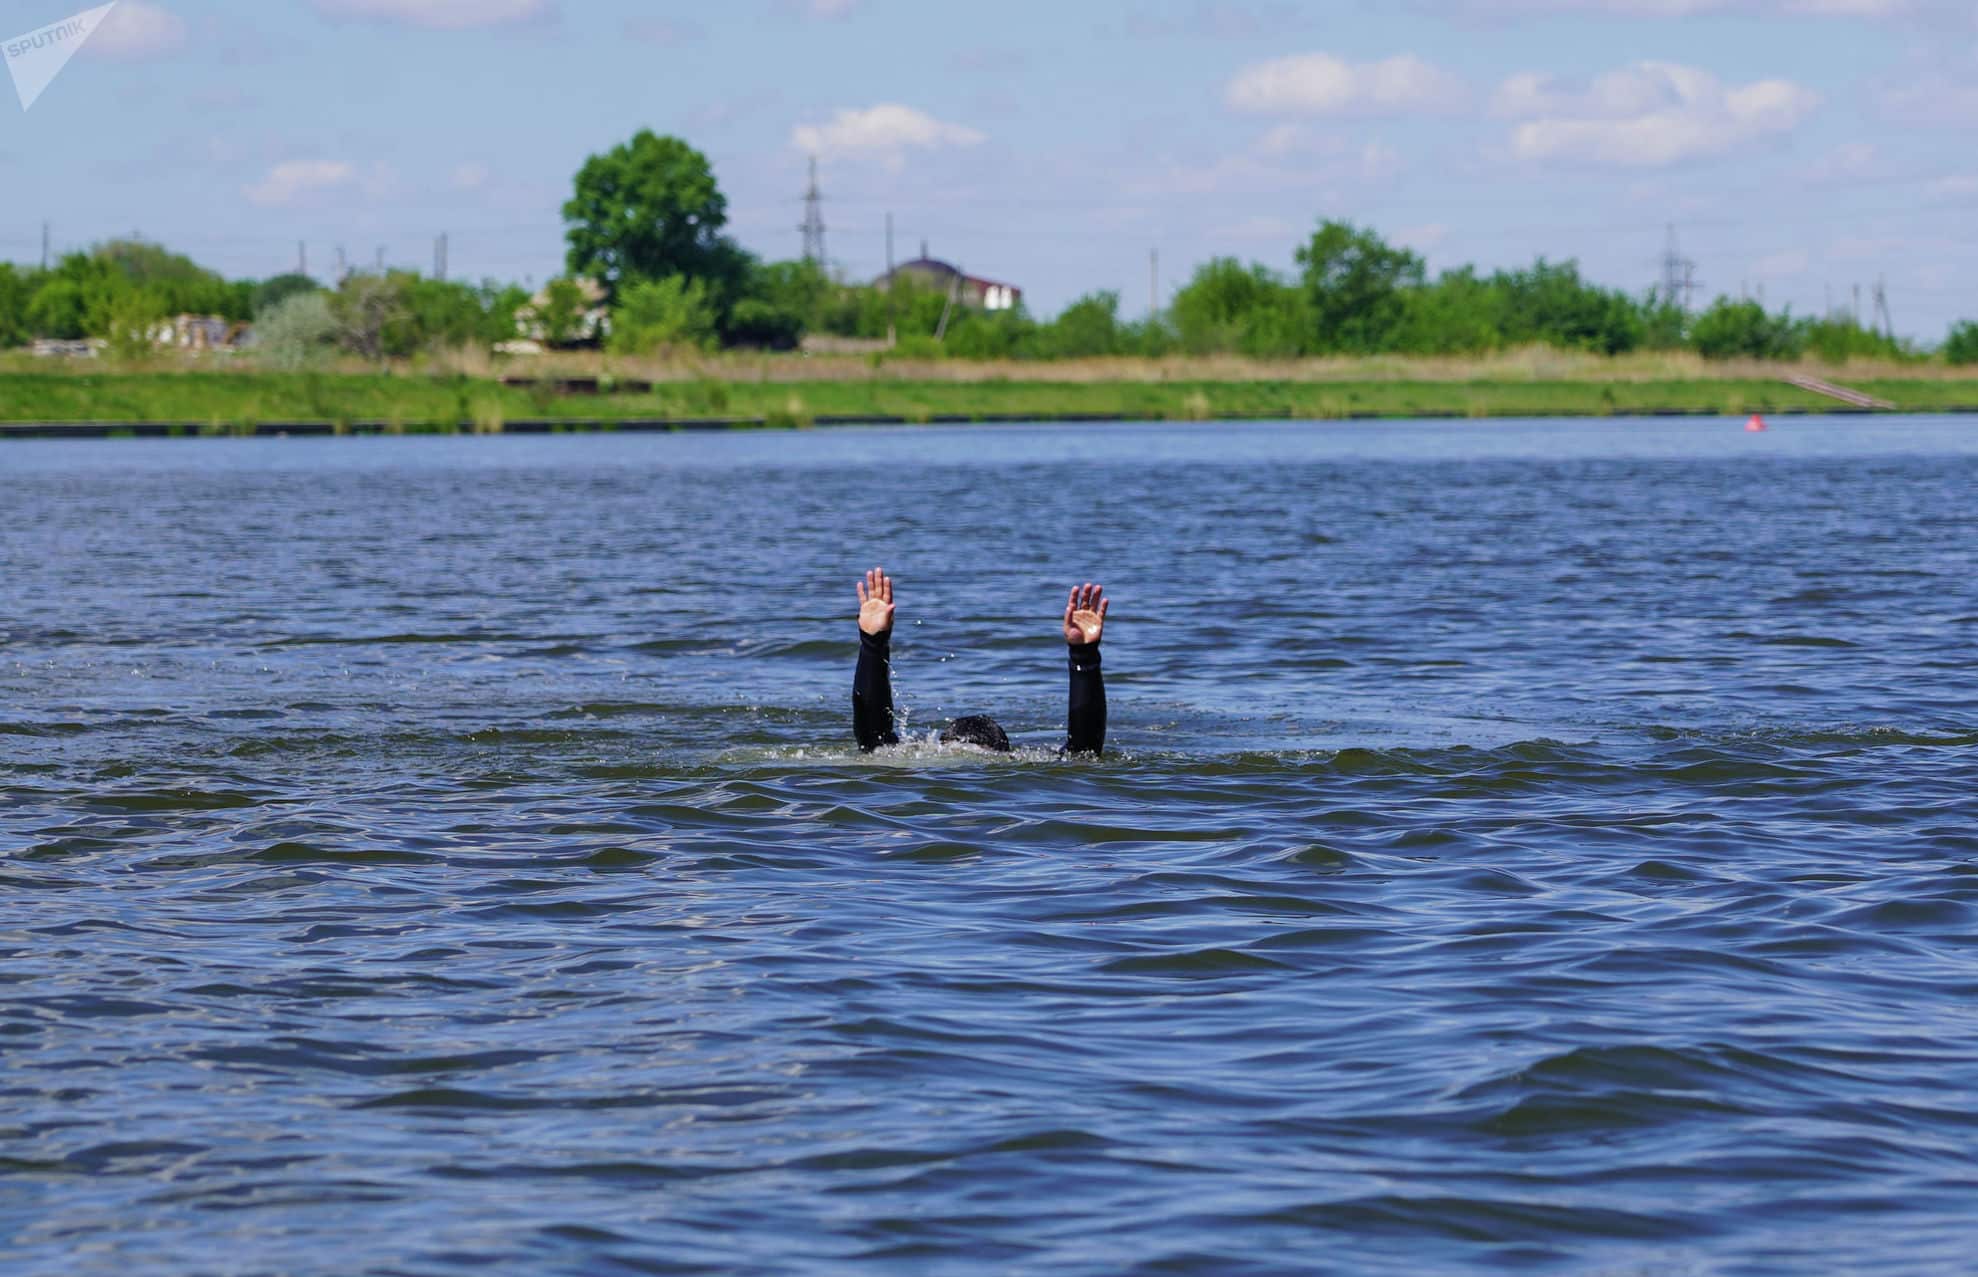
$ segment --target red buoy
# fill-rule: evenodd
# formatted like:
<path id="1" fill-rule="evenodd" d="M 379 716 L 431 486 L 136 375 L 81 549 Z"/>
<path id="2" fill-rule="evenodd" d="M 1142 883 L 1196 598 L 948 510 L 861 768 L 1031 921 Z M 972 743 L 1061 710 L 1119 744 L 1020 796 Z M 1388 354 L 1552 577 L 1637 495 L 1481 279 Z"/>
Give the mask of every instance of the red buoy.
<path id="1" fill-rule="evenodd" d="M 1762 415 L 1754 413 L 1749 418 L 1745 426 L 1746 432 L 1764 432 L 1769 428 Z"/>

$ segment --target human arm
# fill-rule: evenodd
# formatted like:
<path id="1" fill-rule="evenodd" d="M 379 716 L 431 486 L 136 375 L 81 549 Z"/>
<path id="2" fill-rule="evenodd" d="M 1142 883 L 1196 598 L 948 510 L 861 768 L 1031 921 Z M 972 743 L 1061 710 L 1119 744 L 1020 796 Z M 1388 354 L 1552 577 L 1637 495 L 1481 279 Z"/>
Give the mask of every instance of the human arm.
<path id="1" fill-rule="evenodd" d="M 1100 755 L 1103 751 L 1107 722 L 1107 707 L 1099 646 L 1109 605 L 1100 586 L 1089 584 L 1071 589 L 1062 624 L 1068 647 L 1070 681 L 1066 753 Z"/>
<path id="2" fill-rule="evenodd" d="M 854 731 L 860 750 L 869 753 L 882 746 L 898 744 L 890 680 L 890 638 L 894 619 L 893 581 L 876 567 L 858 584 L 860 647 L 853 691 Z"/>

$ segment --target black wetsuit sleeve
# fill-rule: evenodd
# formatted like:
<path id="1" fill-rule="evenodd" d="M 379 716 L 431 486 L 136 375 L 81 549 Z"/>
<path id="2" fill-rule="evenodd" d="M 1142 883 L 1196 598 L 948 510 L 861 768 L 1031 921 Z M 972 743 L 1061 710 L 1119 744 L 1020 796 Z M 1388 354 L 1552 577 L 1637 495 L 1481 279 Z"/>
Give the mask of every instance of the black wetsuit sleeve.
<path id="1" fill-rule="evenodd" d="M 861 632 L 859 654 L 853 690 L 853 713 L 855 734 L 860 750 L 870 752 L 882 746 L 898 744 L 890 680 L 890 634 L 872 635 Z"/>
<path id="2" fill-rule="evenodd" d="M 1069 646 L 1070 686 L 1066 754 L 1099 754 L 1103 752 L 1107 723 L 1107 707 L 1099 644 Z"/>

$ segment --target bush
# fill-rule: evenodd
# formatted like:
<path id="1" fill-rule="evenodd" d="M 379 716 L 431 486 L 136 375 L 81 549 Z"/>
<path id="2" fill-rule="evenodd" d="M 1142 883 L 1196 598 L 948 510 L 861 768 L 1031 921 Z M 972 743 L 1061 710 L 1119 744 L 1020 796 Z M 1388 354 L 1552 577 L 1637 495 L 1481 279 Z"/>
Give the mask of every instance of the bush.
<path id="1" fill-rule="evenodd" d="M 1289 355 L 1303 353 L 1310 328 L 1298 292 L 1263 265 L 1245 266 L 1235 258 L 1216 258 L 1202 265 L 1174 298 L 1170 313 L 1179 346 L 1190 355 L 1239 351 L 1252 354 Z"/>
<path id="2" fill-rule="evenodd" d="M 613 352 L 623 354 L 645 354 L 660 350 L 685 347 L 702 350 L 712 343 L 716 332 L 715 316 L 704 281 L 676 275 L 655 281 L 638 281 L 625 288 L 614 316 L 609 345 Z"/>
<path id="3" fill-rule="evenodd" d="M 774 302 L 757 298 L 744 298 L 736 303 L 729 313 L 723 332 L 725 344 L 779 351 L 794 349 L 800 344 L 804 331 L 804 321 L 801 313 L 781 306 Z"/>
<path id="4" fill-rule="evenodd" d="M 1757 301 L 1735 301 L 1720 297 L 1703 315 L 1697 318 L 1691 330 L 1691 340 L 1698 353 L 1709 359 L 1727 359 L 1741 357 L 1761 359 L 1794 359 L 1803 351 L 1805 336 L 1803 328 L 1786 313 L 1773 316 Z"/>
<path id="5" fill-rule="evenodd" d="M 312 367 L 333 352 L 340 328 L 327 294 L 319 291 L 293 294 L 270 309 L 255 327 L 256 349 L 261 359 L 271 367 L 291 371 Z"/>
<path id="6" fill-rule="evenodd" d="M 1978 322 L 1962 321 L 1952 328 L 1943 348 L 1944 357 L 1949 364 L 1964 366 L 1978 364 Z"/>
<path id="7" fill-rule="evenodd" d="M 1805 328 L 1806 346 L 1823 360 L 1834 363 L 1842 363 L 1852 358 L 1882 358 L 1899 359 L 1909 355 L 1901 343 L 1881 333 L 1861 326 L 1850 317 L 1832 317 L 1808 323 Z"/>
<path id="8" fill-rule="evenodd" d="M 60 340 L 78 340 L 88 335 L 85 326 L 86 302 L 82 287 L 72 280 L 60 278 L 49 278 L 38 290 L 30 301 L 27 310 L 27 325 L 36 336 Z"/>
<path id="9" fill-rule="evenodd" d="M 0 349 L 26 344 L 30 335 L 27 313 L 29 301 L 34 292 L 31 276 L 18 272 L 10 263 L 0 262 Z"/>

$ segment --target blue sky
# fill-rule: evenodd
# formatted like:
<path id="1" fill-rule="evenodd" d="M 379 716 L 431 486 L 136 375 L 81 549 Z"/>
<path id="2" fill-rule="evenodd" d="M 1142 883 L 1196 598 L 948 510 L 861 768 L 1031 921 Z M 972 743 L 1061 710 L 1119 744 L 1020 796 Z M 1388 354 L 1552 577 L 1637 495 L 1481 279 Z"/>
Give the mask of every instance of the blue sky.
<path id="1" fill-rule="evenodd" d="M 965 6 L 919 0 L 729 0 L 724 6 L 599 0 L 127 0 L 29 113 L 0 97 L 0 257 L 38 260 L 44 219 L 61 250 L 136 231 L 236 276 L 290 269 L 302 240 L 320 276 L 342 246 L 352 261 L 427 267 L 444 230 L 455 276 L 542 280 L 561 268 L 560 206 L 582 158 L 647 127 L 684 136 L 714 160 L 739 241 L 766 257 L 796 256 L 806 155 L 820 156 L 830 258 L 851 278 L 883 269 L 888 211 L 902 258 L 929 247 L 973 272 L 1018 284 L 1041 314 L 1093 289 L 1119 289 L 1128 314 L 1147 310 L 1155 249 L 1166 294 L 1201 260 L 1224 253 L 1281 267 L 1321 216 L 1356 220 L 1423 251 L 1433 269 L 1575 257 L 1595 279 L 1636 290 L 1653 284 L 1670 222 L 1705 288 L 1817 312 L 1885 279 L 1897 329 L 1932 342 L 1978 306 L 1978 2 L 1971 0 L 1155 0 L 1012 0 Z M 67 18 L 83 0 L 5 0 L 0 38 Z"/>

